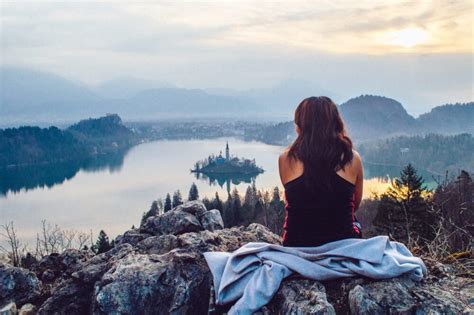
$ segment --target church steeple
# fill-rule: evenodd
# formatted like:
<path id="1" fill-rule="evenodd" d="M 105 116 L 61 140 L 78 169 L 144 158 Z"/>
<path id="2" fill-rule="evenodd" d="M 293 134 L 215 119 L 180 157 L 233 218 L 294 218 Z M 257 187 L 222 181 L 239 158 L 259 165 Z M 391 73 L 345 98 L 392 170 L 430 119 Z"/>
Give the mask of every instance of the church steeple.
<path id="1" fill-rule="evenodd" d="M 227 140 L 226 147 L 226 160 L 230 160 L 230 152 L 228 142 Z"/>

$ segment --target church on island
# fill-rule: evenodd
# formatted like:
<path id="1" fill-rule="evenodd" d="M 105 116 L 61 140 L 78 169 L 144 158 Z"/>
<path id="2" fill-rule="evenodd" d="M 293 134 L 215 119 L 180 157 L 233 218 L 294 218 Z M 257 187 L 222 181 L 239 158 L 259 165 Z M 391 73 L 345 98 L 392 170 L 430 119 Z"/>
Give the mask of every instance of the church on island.
<path id="1" fill-rule="evenodd" d="M 250 159 L 235 157 L 231 157 L 229 145 L 227 141 L 225 149 L 225 157 L 223 156 L 221 150 L 218 156 L 210 155 L 206 159 L 196 162 L 194 169 L 191 170 L 191 172 L 200 173 L 205 173 L 238 174 L 258 174 L 264 172 L 264 170 L 256 165 L 255 159 L 250 160 Z"/>

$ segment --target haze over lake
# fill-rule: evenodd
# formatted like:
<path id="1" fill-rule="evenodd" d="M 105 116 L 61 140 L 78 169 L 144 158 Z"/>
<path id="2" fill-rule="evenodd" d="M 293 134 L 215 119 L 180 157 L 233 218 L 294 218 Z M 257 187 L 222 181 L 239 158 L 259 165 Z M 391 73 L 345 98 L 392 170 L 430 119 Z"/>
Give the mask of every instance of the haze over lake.
<path id="1" fill-rule="evenodd" d="M 93 168 L 89 170 L 82 169 L 50 187 L 38 187 L 30 189 L 8 190 L 5 195 L 0 195 L 0 222 L 13 221 L 22 241 L 32 243 L 40 229 L 43 218 L 52 225 L 56 224 L 65 229 L 73 229 L 86 232 L 92 231 L 94 238 L 102 228 L 112 237 L 130 228 L 132 224 L 138 226 L 143 212 L 149 209 L 151 202 L 179 189 L 186 200 L 191 183 L 196 182 L 201 198 L 205 196 L 212 197 L 217 191 L 223 201 L 227 198 L 227 184 L 221 186 L 216 182 L 210 184 L 209 180 L 198 179 L 190 171 L 195 162 L 220 151 L 224 152 L 226 141 L 229 141 L 231 155 L 253 159 L 266 171 L 255 178 L 255 182 L 258 189 L 272 190 L 276 185 L 282 189 L 278 173 L 278 156 L 283 148 L 253 141 L 249 142 L 231 138 L 203 140 L 164 140 L 144 143 L 134 147 L 125 154 L 123 162 L 111 167 Z M 371 191 L 380 191 L 387 187 L 387 178 L 399 175 L 400 167 L 382 167 L 364 163 L 365 175 L 364 196 L 370 195 Z M 229 189 L 237 188 L 243 196 L 249 182 L 231 183 Z M 431 176 L 425 172 L 421 172 L 427 181 L 431 181 Z M 19 177 L 17 184 L 24 180 Z"/>

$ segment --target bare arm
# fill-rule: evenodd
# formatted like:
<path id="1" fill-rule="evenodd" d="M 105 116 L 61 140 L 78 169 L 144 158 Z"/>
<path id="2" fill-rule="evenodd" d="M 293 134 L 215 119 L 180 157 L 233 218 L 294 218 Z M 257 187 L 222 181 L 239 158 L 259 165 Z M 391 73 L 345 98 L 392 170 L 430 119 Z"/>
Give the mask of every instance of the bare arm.
<path id="1" fill-rule="evenodd" d="M 362 199 L 363 191 L 363 167 L 361 158 L 358 152 L 354 151 L 354 157 L 355 167 L 357 171 L 357 174 L 355 186 L 355 193 L 354 191 L 355 197 L 355 207 L 356 211 L 358 209 Z"/>

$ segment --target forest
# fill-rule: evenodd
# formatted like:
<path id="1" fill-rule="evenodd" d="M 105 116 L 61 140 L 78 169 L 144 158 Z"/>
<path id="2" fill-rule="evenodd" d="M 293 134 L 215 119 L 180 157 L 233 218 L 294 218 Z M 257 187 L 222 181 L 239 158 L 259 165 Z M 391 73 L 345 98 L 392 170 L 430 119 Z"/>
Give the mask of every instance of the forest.
<path id="1" fill-rule="evenodd" d="M 115 153 L 138 142 L 138 136 L 123 124 L 119 116 L 114 114 L 109 115 L 95 119 L 84 120 L 65 129 L 60 129 L 54 126 L 46 128 L 23 126 L 16 128 L 0 129 L 0 167 L 24 166 L 56 163 L 68 161 L 79 161 L 99 155 Z"/>

